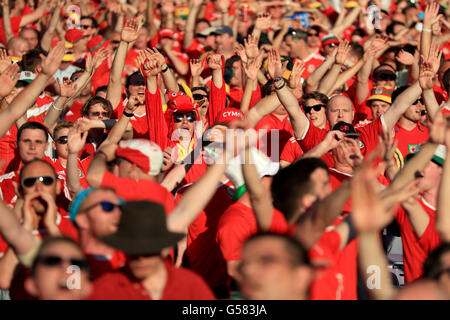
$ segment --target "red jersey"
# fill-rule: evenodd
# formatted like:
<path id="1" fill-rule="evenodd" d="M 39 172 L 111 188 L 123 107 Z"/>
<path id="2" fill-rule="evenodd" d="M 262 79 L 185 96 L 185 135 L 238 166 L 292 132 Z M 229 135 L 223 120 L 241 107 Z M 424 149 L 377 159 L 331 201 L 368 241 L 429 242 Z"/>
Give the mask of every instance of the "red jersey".
<path id="1" fill-rule="evenodd" d="M 80 180 L 80 184 L 82 188 L 86 189 L 90 187 L 86 179 L 87 171 L 92 160 L 92 157 L 89 157 L 82 160 L 78 159 L 78 168 Z M 65 181 L 66 179 L 66 167 L 63 166 L 59 159 L 52 159 L 51 161 L 57 175 L 63 177 Z"/>
<path id="2" fill-rule="evenodd" d="M 101 183 L 101 187 L 109 187 L 115 189 L 117 195 L 127 201 L 133 201 L 144 200 L 156 202 L 164 206 L 165 208 L 166 215 L 170 214 L 173 210 L 175 206 L 172 194 L 168 192 L 166 188 L 155 182 L 148 180 L 136 180 L 129 178 L 124 178 L 116 176 L 106 170 L 103 176 Z"/>
<path id="3" fill-rule="evenodd" d="M 19 35 L 20 25 L 22 20 L 22 16 L 18 16 L 14 17 L 10 17 L 11 27 L 14 37 Z M 5 34 L 3 18 L 0 18 L 0 26 L 1 24 L 0 33 L 0 41 L 6 48 L 6 38 Z"/>
<path id="4" fill-rule="evenodd" d="M 234 192 L 230 182 L 226 181 L 218 186 L 215 193 L 204 210 L 202 210 L 195 220 L 189 225 L 187 237 L 187 241 L 186 258 L 184 266 L 196 272 L 212 287 L 227 286 L 227 271 L 226 266 L 220 254 L 220 249 L 215 240 L 217 232 L 217 225 L 220 218 L 224 211 L 233 203 L 232 196 Z M 183 193 L 189 189 L 190 185 L 186 185 L 177 190 L 176 198 L 178 202 L 181 198 Z"/>
<path id="5" fill-rule="evenodd" d="M 90 298 L 92 300 L 151 300 L 152 298 L 141 282 L 133 279 L 124 269 L 104 274 L 97 279 L 93 284 L 93 292 Z M 182 268 L 176 268 L 165 261 L 165 265 L 167 272 L 167 280 L 160 300 L 213 300 L 215 297 L 211 290 L 201 277 L 189 270 Z"/>
<path id="6" fill-rule="evenodd" d="M 0 158 L 2 162 L 0 162 L 1 171 L 0 174 L 5 174 L 5 173 L 18 170 L 21 160 L 16 146 L 17 136 L 17 128 L 15 124 L 5 133 L 5 135 L 0 138 Z"/>
<path id="7" fill-rule="evenodd" d="M 130 117 L 129 120 L 133 128 L 133 139 L 149 139 L 149 129 L 147 119 L 145 111 L 144 114 L 140 115 L 134 114 L 133 117 Z M 128 99 L 124 99 L 112 113 L 111 118 L 119 119 L 122 115 L 124 109 L 128 103 Z"/>
<path id="8" fill-rule="evenodd" d="M 277 157 L 272 158 L 272 161 L 278 162 L 280 155 L 284 147 L 288 141 L 293 135 L 293 130 L 287 115 L 282 121 L 276 115 L 270 114 L 261 119 L 255 127 L 255 130 L 267 130 L 267 135 L 260 134 L 259 144 L 259 148 L 266 153 L 270 157 L 275 156 Z M 273 146 L 274 150 L 272 150 L 272 139 L 275 138 L 274 142 L 278 144 L 278 145 Z M 274 136 L 273 130 L 278 130 L 278 137 Z"/>
<path id="9" fill-rule="evenodd" d="M 69 121 L 76 122 L 77 120 L 77 119 L 81 118 L 81 110 L 84 104 L 81 103 L 77 101 L 75 101 L 67 112 L 64 119 L 65 121 Z"/>
<path id="10" fill-rule="evenodd" d="M 429 140 L 428 128 L 424 127 L 422 124 L 418 123 L 415 128 L 411 130 L 407 130 L 404 128 L 397 122 L 394 128 L 395 134 L 395 140 L 398 140 L 398 145 L 397 149 L 395 153 L 399 160 L 399 163 L 403 164 L 406 156 L 411 153 L 415 153 L 419 150 L 419 146 Z"/>
<path id="11" fill-rule="evenodd" d="M 85 253 L 87 259 L 90 267 L 90 272 L 89 274 L 91 279 L 96 279 L 102 275 L 106 273 L 115 271 L 121 268 L 125 265 L 126 261 L 126 257 L 123 252 L 118 250 L 114 250 L 112 255 L 97 255 Z"/>
<path id="12" fill-rule="evenodd" d="M 216 240 L 220 247 L 224 261 L 235 261 L 241 259 L 241 253 L 244 242 L 251 236 L 257 233 L 259 229 L 252 208 L 239 201 L 237 201 L 226 210 L 220 218 L 217 228 L 217 235 Z M 273 221 L 270 232 L 285 233 L 287 228 L 286 221 L 282 213 L 274 208 L 273 217 Z"/>
<path id="13" fill-rule="evenodd" d="M 291 137 L 285 145 L 282 151 L 280 156 L 280 160 L 283 160 L 287 162 L 292 163 L 304 154 L 298 142 L 295 138 L 296 137 Z"/>
<path id="14" fill-rule="evenodd" d="M 324 57 L 319 54 L 315 53 L 312 53 L 311 55 L 304 60 L 303 59 L 305 69 L 301 77 L 305 79 L 306 79 L 322 64 L 325 59 Z M 295 63 L 295 58 L 294 61 Z"/>
<path id="15" fill-rule="evenodd" d="M 403 247 L 403 258 L 404 264 L 405 284 L 413 281 L 421 276 L 423 272 L 423 264 L 431 251 L 441 243 L 435 230 L 436 214 L 436 208 L 432 206 L 421 197 L 418 200 L 422 207 L 429 216 L 429 223 L 425 231 L 421 237 L 418 237 L 413 228 L 408 217 L 408 215 L 403 208 L 399 207 L 395 214 L 395 218 L 399 225 Z"/>

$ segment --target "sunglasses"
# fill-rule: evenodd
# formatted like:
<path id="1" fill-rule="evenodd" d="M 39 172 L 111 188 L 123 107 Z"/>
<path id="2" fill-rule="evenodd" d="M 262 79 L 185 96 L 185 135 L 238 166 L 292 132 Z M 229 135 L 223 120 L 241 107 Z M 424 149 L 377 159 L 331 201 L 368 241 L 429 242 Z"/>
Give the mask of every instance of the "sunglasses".
<path id="1" fill-rule="evenodd" d="M 193 94 L 193 99 L 197 101 L 198 101 L 208 98 L 208 96 L 207 95 L 199 94 Z"/>
<path id="2" fill-rule="evenodd" d="M 308 36 L 311 37 L 317 37 L 318 35 L 318 33 L 308 33 Z"/>
<path id="3" fill-rule="evenodd" d="M 307 107 L 309 106 L 304 106 L 303 108 L 305 113 L 310 113 L 314 108 L 314 111 L 319 112 L 322 108 L 326 108 L 326 105 L 322 104 L 318 104 L 318 105 L 311 106 Z"/>
<path id="4" fill-rule="evenodd" d="M 100 112 L 96 111 L 98 112 L 91 112 L 90 115 L 96 117 L 100 116 L 100 114 L 104 117 L 109 117 L 109 116 L 108 112 Z"/>
<path id="5" fill-rule="evenodd" d="M 38 180 L 43 184 L 46 186 L 50 186 L 55 182 L 55 178 L 50 176 L 40 176 L 36 177 L 29 177 L 22 180 L 22 185 L 24 188 L 28 188 L 33 187 L 36 183 L 37 179 Z"/>
<path id="6" fill-rule="evenodd" d="M 339 46 L 335 43 L 331 43 L 331 44 L 326 45 L 330 47 L 331 47 L 331 48 Z"/>
<path id="7" fill-rule="evenodd" d="M 108 212 L 108 213 L 113 211 L 116 208 L 120 206 L 119 204 L 115 204 L 111 202 L 107 201 L 102 201 L 97 203 L 96 203 L 84 209 L 82 212 L 88 211 L 99 205 L 101 205 L 103 211 Z"/>
<path id="8" fill-rule="evenodd" d="M 395 81 L 396 79 L 396 75 L 393 73 L 380 73 L 376 75 L 374 75 L 374 79 L 376 80 L 380 80 L 387 81 L 385 80 Z"/>
<path id="9" fill-rule="evenodd" d="M 120 44 L 120 40 L 111 40 L 111 43 L 114 44 Z"/>
<path id="10" fill-rule="evenodd" d="M 424 102 L 422 98 L 418 99 L 412 104 L 414 105 L 416 105 L 420 102 L 423 106 Z M 422 110 L 425 111 L 427 110 Z"/>
<path id="11" fill-rule="evenodd" d="M 183 121 L 185 117 L 188 122 L 194 122 L 195 120 L 195 118 L 193 114 L 174 114 L 173 117 L 173 119 L 175 123 L 179 123 Z"/>
<path id="12" fill-rule="evenodd" d="M 63 136 L 59 137 L 56 141 L 57 143 L 62 144 L 67 144 L 68 142 L 68 136 Z"/>
<path id="13" fill-rule="evenodd" d="M 86 30 L 90 28 L 92 28 L 92 26 L 88 25 L 80 25 L 81 28 Z"/>
<path id="14" fill-rule="evenodd" d="M 49 267 L 53 267 L 60 266 L 62 263 L 67 262 L 71 265 L 73 265 L 77 266 L 82 270 L 88 270 L 89 266 L 88 262 L 84 259 L 75 258 L 67 259 L 63 259 L 62 257 L 58 256 L 48 255 L 50 256 L 42 256 L 37 258 L 37 264 L 41 264 Z"/>

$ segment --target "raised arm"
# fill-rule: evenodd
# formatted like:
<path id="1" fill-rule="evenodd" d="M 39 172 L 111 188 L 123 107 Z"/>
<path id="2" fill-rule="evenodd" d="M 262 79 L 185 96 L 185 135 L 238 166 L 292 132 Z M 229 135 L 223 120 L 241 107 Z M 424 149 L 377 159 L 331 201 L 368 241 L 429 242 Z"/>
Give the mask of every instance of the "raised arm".
<path id="1" fill-rule="evenodd" d="M 33 82 L 29 85 L 14 99 L 6 110 L 0 114 L 0 122 L 2 125 L 0 131 L 0 136 L 2 136 L 9 130 L 16 120 L 18 120 L 35 102 L 38 97 L 44 89 L 49 79 L 56 71 L 59 67 L 62 59 L 65 53 L 64 43 L 62 41 L 50 51 L 47 57 L 41 55 L 42 62 L 41 63 L 42 72 L 39 73 Z"/>
<path id="2" fill-rule="evenodd" d="M 183 45 L 185 49 L 191 48 L 190 47 L 194 39 L 195 35 L 194 36 L 196 22 L 198 13 L 199 13 L 203 0 L 191 0 L 190 3 L 190 8 L 189 13 L 186 24 L 184 36 L 183 41 Z"/>
<path id="3" fill-rule="evenodd" d="M 295 134 L 298 139 L 302 138 L 306 132 L 309 125 L 309 121 L 306 116 L 299 107 L 298 101 L 291 91 L 286 87 L 286 82 L 281 76 L 283 72 L 283 68 L 281 64 L 279 55 L 278 50 L 272 49 L 269 53 L 268 70 L 270 75 L 274 81 L 275 86 L 277 95 L 280 101 L 287 111 Z"/>
<path id="4" fill-rule="evenodd" d="M 243 64 L 242 65 L 243 68 L 247 77 L 247 79 L 241 103 L 241 108 L 240 106 L 241 111 L 245 114 L 248 110 L 250 105 L 251 99 L 253 93 L 257 88 L 257 74 L 261 67 L 261 62 L 259 59 L 255 59 L 247 65 Z"/>
<path id="5" fill-rule="evenodd" d="M 48 6 L 49 2 L 48 0 L 43 0 L 45 1 L 39 2 L 39 6 L 37 8 L 33 13 L 28 14 L 24 16 L 23 17 L 20 23 L 20 27 L 26 26 L 27 24 L 32 23 L 37 20 L 41 18 L 44 14 Z"/>
<path id="6" fill-rule="evenodd" d="M 433 88 L 437 80 L 437 73 L 439 69 L 442 52 L 439 52 L 439 46 L 434 41 L 431 45 L 428 57 L 424 60 L 422 56 L 422 61 L 420 66 L 419 83 L 420 86 L 423 91 L 423 96 L 428 115 L 432 121 L 433 121 L 439 109 L 439 105 L 436 99 L 435 94 Z"/>
<path id="7" fill-rule="evenodd" d="M 1 2 L 3 17 L 3 25 L 5 36 L 5 43 L 8 43 L 9 40 L 14 37 L 13 33 L 10 19 L 10 15 L 9 0 L 2 0 Z"/>
<path id="8" fill-rule="evenodd" d="M 439 10 L 439 3 L 431 3 L 426 6 L 424 14 L 423 25 L 422 31 L 420 37 L 420 52 L 426 59 L 428 56 L 431 45 L 432 39 L 432 25 L 439 20 L 438 14 Z"/>
<path id="9" fill-rule="evenodd" d="M 318 68 L 316 68 L 313 72 L 306 80 L 306 91 L 307 93 L 311 92 L 316 91 L 322 78 L 323 78 L 329 69 L 334 65 L 337 52 L 337 48 L 335 48 L 330 55 L 328 55 Z"/>
<path id="10" fill-rule="evenodd" d="M 356 19 L 357 19 L 361 9 L 358 5 L 358 7 L 354 8 L 350 13 L 346 15 L 342 22 L 343 23 L 336 23 L 334 28 L 330 30 L 329 34 L 330 33 L 340 37 L 343 31 L 351 26 Z"/>
<path id="11" fill-rule="evenodd" d="M 78 155 L 84 146 L 86 142 L 88 131 L 83 131 L 79 124 L 75 124 L 69 129 L 68 136 L 68 156 L 66 168 L 67 186 L 72 197 L 72 200 L 76 194 L 82 191 L 82 187 L 80 183 L 80 178 L 78 166 Z"/>
<path id="12" fill-rule="evenodd" d="M 48 52 L 51 47 L 51 43 L 53 39 L 54 33 L 55 33 L 57 24 L 60 22 L 60 12 L 64 4 L 64 1 L 56 1 L 55 5 L 51 19 L 48 28 L 44 34 L 41 40 L 41 48 L 46 51 Z"/>
<path id="13" fill-rule="evenodd" d="M 320 81 L 318 91 L 322 93 L 327 94 L 336 82 L 346 59 L 346 57 L 351 48 L 349 43 L 345 40 L 340 42 L 338 48 L 335 60 L 335 62 L 331 68 L 322 80 Z"/>
<path id="14" fill-rule="evenodd" d="M 207 57 L 207 63 L 208 67 L 212 70 L 212 82 L 210 92 L 210 103 L 208 111 L 208 122 L 211 127 L 214 123 L 215 119 L 220 112 L 225 108 L 226 101 L 226 97 L 225 84 L 223 77 L 223 65 L 224 63 L 222 55 L 218 54 L 214 54 Z"/>
<path id="15" fill-rule="evenodd" d="M 129 48 L 129 44 L 133 42 L 137 39 L 138 35 L 141 25 L 139 21 L 135 18 L 128 20 L 121 33 L 121 40 L 119 46 L 116 51 L 110 74 L 108 86 L 106 99 L 110 101 L 114 109 L 119 105 L 121 95 L 122 91 L 122 84 L 121 79 L 127 53 Z"/>
<path id="16" fill-rule="evenodd" d="M 155 59 L 161 67 L 161 72 L 164 82 L 165 86 L 168 91 L 172 91 L 177 92 L 179 91 L 179 87 L 177 81 L 173 72 L 168 66 L 166 63 L 166 60 L 162 54 L 155 48 L 151 49 L 146 49 L 146 50 L 149 54 L 150 59 Z"/>

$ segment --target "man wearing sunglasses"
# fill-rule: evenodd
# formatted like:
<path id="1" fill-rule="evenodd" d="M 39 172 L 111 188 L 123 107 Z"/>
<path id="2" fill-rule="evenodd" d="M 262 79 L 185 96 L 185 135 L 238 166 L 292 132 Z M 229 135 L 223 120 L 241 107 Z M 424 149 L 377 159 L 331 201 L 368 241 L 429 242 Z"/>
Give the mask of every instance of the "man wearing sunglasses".
<path id="1" fill-rule="evenodd" d="M 94 18 L 90 16 L 82 16 L 80 19 L 80 25 L 82 32 L 83 30 L 84 35 L 88 37 L 88 42 L 97 32 L 98 28 L 98 24 L 95 18 Z"/>
<path id="2" fill-rule="evenodd" d="M 87 50 L 87 42 L 89 41 L 89 37 L 88 35 L 84 35 L 82 30 L 80 30 L 75 28 L 67 31 L 65 35 L 65 41 L 73 45 L 72 50 L 72 52 L 75 58 L 73 64 L 78 64 L 82 62 L 82 60 L 86 58 Z"/>

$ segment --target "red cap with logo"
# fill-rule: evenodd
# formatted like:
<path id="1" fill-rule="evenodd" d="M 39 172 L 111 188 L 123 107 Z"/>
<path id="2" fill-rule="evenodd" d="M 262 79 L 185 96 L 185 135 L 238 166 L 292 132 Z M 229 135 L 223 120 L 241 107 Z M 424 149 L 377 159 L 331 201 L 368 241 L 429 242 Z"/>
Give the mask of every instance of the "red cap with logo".
<path id="1" fill-rule="evenodd" d="M 241 120 L 244 119 L 244 115 L 242 111 L 236 108 L 232 108 L 230 107 L 222 110 L 217 116 L 215 120 L 215 124 L 229 124 L 237 120 Z"/>

